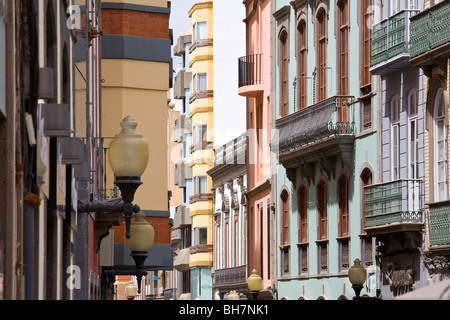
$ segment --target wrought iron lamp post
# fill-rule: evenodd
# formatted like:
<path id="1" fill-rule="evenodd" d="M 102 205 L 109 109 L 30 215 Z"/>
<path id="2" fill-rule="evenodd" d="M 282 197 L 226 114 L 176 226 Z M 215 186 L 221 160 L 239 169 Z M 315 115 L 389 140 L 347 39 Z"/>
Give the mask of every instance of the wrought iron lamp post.
<path id="1" fill-rule="evenodd" d="M 130 228 L 131 236 L 126 242 L 131 252 L 131 256 L 134 260 L 136 265 L 136 273 L 138 288 L 138 293 L 142 292 L 141 291 L 141 282 L 143 276 L 147 275 L 147 271 L 145 271 L 143 266 L 145 261 L 148 256 L 148 252 L 152 246 L 154 241 L 154 230 L 152 226 L 145 219 L 145 214 L 140 211 L 135 216 L 135 220 L 131 223 Z"/>
<path id="2" fill-rule="evenodd" d="M 254 300 L 257 300 L 259 293 L 262 288 L 262 280 L 261 276 L 259 276 L 256 270 L 253 270 L 251 275 L 248 277 L 247 281 L 247 285 L 252 295 Z"/>
<path id="3" fill-rule="evenodd" d="M 111 142 L 108 149 L 108 159 L 115 176 L 114 183 L 119 187 L 122 197 L 122 202 L 113 204 L 105 204 L 104 202 L 95 200 L 91 203 L 84 206 L 78 206 L 78 212 L 115 213 L 121 213 L 125 220 L 127 244 L 130 250 L 136 265 L 136 274 L 138 281 L 138 293 L 140 293 L 140 287 L 142 276 L 147 274 L 143 267 L 144 262 L 153 243 L 154 237 L 154 232 L 153 228 L 149 223 L 145 221 L 145 214 L 141 213 L 139 205 L 132 204 L 136 190 L 142 184 L 141 177 L 147 166 L 149 158 L 149 147 L 143 136 L 136 132 L 137 123 L 133 117 L 127 115 L 121 123 L 122 130 L 115 137 Z M 132 216 L 136 216 L 135 221 L 131 223 Z"/>

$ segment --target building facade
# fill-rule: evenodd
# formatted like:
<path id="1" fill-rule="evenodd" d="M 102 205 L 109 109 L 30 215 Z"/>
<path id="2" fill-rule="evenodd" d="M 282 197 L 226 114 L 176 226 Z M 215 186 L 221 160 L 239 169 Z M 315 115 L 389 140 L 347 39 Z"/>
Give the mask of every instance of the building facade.
<path id="1" fill-rule="evenodd" d="M 424 241 L 425 205 L 425 111 L 424 76 L 422 70 L 411 65 L 410 60 L 411 22 L 410 18 L 423 10 L 424 1 L 393 1 L 385 3 L 375 3 L 381 10 L 373 27 L 371 74 L 378 76 L 380 87 L 379 131 L 380 137 L 378 183 L 365 188 L 365 232 L 376 238 L 378 266 L 381 272 L 380 287 L 382 299 L 388 299 L 428 284 L 428 273 L 423 260 Z"/>
<path id="2" fill-rule="evenodd" d="M 181 100 L 181 108 L 180 115 L 175 122 L 175 126 L 171 137 L 177 144 L 170 154 L 170 161 L 175 163 L 174 178 L 174 185 L 182 191 L 182 200 L 177 205 L 174 215 L 174 221 L 171 236 L 171 240 L 173 249 L 176 254 L 174 258 L 174 270 L 172 280 L 175 289 L 174 294 L 174 299 L 190 299 L 191 278 L 189 265 L 192 234 L 192 221 L 189 214 L 190 202 L 190 198 L 193 194 L 192 168 L 190 166 L 190 150 L 192 143 L 192 120 L 189 115 L 190 93 L 192 77 L 192 70 L 189 66 L 189 52 L 192 41 L 192 25 L 178 38 L 173 54 L 181 58 L 181 65 L 177 66 L 177 73 L 175 77 L 173 90 L 175 99 Z"/>
<path id="3" fill-rule="evenodd" d="M 246 50 L 245 55 L 238 59 L 239 73 L 238 94 L 247 99 L 246 116 L 247 120 L 248 150 L 248 175 L 246 199 L 248 207 L 248 228 L 247 232 L 248 250 L 248 260 L 247 271 L 249 276 L 252 270 L 256 270 L 263 280 L 263 286 L 265 297 L 272 297 L 273 293 L 265 290 L 270 287 L 274 288 L 273 279 L 275 258 L 273 235 L 274 230 L 273 211 L 273 200 L 271 196 L 272 178 L 271 174 L 272 170 L 271 166 L 272 162 L 270 150 L 271 136 L 270 123 L 271 119 L 270 110 L 273 103 L 271 93 L 271 47 L 270 40 L 272 32 L 271 25 L 272 1 L 264 1 L 250 0 L 242 2 L 245 6 Z"/>
<path id="4" fill-rule="evenodd" d="M 206 173 L 213 179 L 214 211 L 214 277 L 213 282 L 214 300 L 224 300 L 232 290 L 244 295 L 249 292 L 246 284 L 247 276 L 247 232 L 248 228 L 247 221 L 247 203 L 244 195 L 247 190 L 247 135 L 244 134 L 215 149 L 215 166 Z"/>
<path id="5" fill-rule="evenodd" d="M 214 55 L 213 36 L 214 32 L 213 1 L 201 1 L 194 4 L 188 14 L 192 22 L 192 44 L 189 50 L 189 66 L 192 70 L 192 79 L 189 100 L 189 117 L 192 121 L 192 144 L 190 150 L 190 161 L 189 165 L 192 170 L 193 193 L 190 199 L 189 215 L 192 220 L 192 244 L 190 248 L 190 258 L 189 262 L 191 282 L 191 300 L 200 296 L 204 299 L 212 299 L 212 284 L 211 269 L 213 261 L 213 218 L 212 214 L 213 204 L 211 191 L 212 183 L 206 172 L 213 167 L 214 119 Z"/>
<path id="6" fill-rule="evenodd" d="M 429 1 L 424 1 L 423 10 L 410 18 L 410 62 L 413 67 L 420 68 L 424 75 L 424 85 L 423 89 L 424 103 L 424 152 L 425 202 L 424 206 L 425 216 L 425 233 L 423 249 L 423 263 L 429 274 L 427 285 L 450 278 L 449 262 L 449 209 L 448 205 L 449 193 L 448 183 L 449 179 L 448 152 L 448 136 L 449 132 L 447 121 L 443 120 L 449 114 L 450 88 L 449 78 L 450 62 L 448 55 L 450 48 L 450 41 L 449 26 L 447 17 L 450 10 L 450 1 Z"/>
<path id="7" fill-rule="evenodd" d="M 36 2 L 22 1 L 1 1 L 1 17 L 0 38 L 3 44 L 0 59 L 4 66 L 1 70 L 1 119 L 2 163 L 7 165 L 1 167 L 3 207 L 0 211 L 1 221 L 1 241 L 6 253 L 1 257 L 2 283 L 2 298 L 7 300 L 70 299 L 100 299 L 100 267 L 98 263 L 99 254 L 95 247 L 95 217 L 77 213 L 78 200 L 100 189 L 98 183 L 85 183 L 85 179 L 90 173 L 91 165 L 98 160 L 86 138 L 87 130 L 78 131 L 78 126 L 86 126 L 90 119 L 86 114 L 100 104 L 97 96 L 87 89 L 89 81 L 93 88 L 100 85 L 89 73 L 95 73 L 97 61 L 85 51 L 91 67 L 80 68 L 76 65 L 74 46 L 84 38 L 93 46 L 90 52 L 96 55 L 98 1 L 89 1 L 89 17 L 81 14 L 83 2 L 49 1 Z M 84 83 L 77 92 L 77 83 L 81 76 Z M 91 130 L 98 131 L 98 123 L 92 123 Z M 84 108 L 85 114 L 76 113 L 79 107 Z M 86 101 L 93 107 L 86 110 Z M 89 28 L 84 27 L 90 17 Z"/>
<path id="8" fill-rule="evenodd" d="M 350 299 L 354 293 L 347 276 L 349 269 L 356 258 L 360 259 L 367 271 L 369 279 L 362 294 L 375 295 L 380 275 L 375 267 L 374 240 L 364 231 L 364 185 L 376 183 L 378 170 L 377 155 L 377 112 L 379 108 L 377 99 L 378 85 L 369 71 L 371 50 L 370 1 L 275 1 L 273 9 L 274 29 L 272 48 L 274 52 L 272 109 L 273 125 L 277 138 L 272 144 L 272 151 L 278 156 L 273 184 L 276 221 L 274 233 L 276 240 L 276 276 L 278 299 Z"/>

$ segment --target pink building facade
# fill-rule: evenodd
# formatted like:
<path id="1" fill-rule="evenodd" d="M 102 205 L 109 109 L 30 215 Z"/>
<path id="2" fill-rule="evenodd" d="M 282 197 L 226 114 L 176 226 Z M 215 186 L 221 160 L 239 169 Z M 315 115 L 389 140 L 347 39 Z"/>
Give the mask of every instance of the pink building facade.
<path id="1" fill-rule="evenodd" d="M 246 56 L 239 58 L 239 95 L 247 97 L 247 130 L 249 138 L 249 145 L 248 190 L 247 194 L 248 208 L 248 274 L 251 274 L 252 270 L 256 270 L 263 280 L 263 290 L 272 285 L 272 251 L 272 220 L 271 189 L 270 132 L 270 108 L 271 98 L 270 94 L 271 50 L 270 38 L 271 30 L 271 9 L 270 0 L 261 1 L 253 0 L 243 1 L 246 8 L 246 17 L 244 21 L 246 25 Z"/>

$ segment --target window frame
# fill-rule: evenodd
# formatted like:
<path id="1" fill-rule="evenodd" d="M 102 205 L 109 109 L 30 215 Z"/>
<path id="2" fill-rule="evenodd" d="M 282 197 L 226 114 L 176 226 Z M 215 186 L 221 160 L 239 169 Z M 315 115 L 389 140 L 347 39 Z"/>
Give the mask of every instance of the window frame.
<path id="1" fill-rule="evenodd" d="M 193 24 L 193 41 L 196 41 L 203 40 L 207 39 L 207 32 L 208 34 L 207 25 L 207 21 L 199 21 Z M 203 30 L 203 34 L 202 32 Z"/>
<path id="2" fill-rule="evenodd" d="M 327 186 L 328 186 L 326 182 L 322 180 L 318 183 L 317 188 L 317 207 L 318 229 L 318 240 L 328 240 L 328 214 L 327 210 L 328 200 L 328 191 Z"/>
<path id="3" fill-rule="evenodd" d="M 298 192 L 298 243 L 308 243 L 308 190 L 305 186 L 301 186 Z"/>
<path id="4" fill-rule="evenodd" d="M 327 94 L 327 75 L 326 71 L 327 65 L 327 11 L 322 7 L 317 14 L 317 27 L 316 31 L 317 35 L 317 67 L 316 65 L 318 76 L 317 83 L 319 95 L 318 96 L 318 101 L 326 100 Z"/>
<path id="5" fill-rule="evenodd" d="M 281 193 L 280 197 L 281 201 L 281 243 L 284 247 L 284 245 L 289 245 L 290 243 L 289 230 L 289 216 L 290 204 L 289 193 L 287 190 L 283 190 Z"/>
<path id="6" fill-rule="evenodd" d="M 447 163 L 448 159 L 448 137 L 447 139 L 448 131 L 448 126 L 446 122 L 446 116 L 447 114 L 446 109 L 445 92 L 441 87 L 436 91 L 433 108 L 434 130 L 433 148 L 434 150 L 434 162 L 433 166 L 435 179 L 434 184 L 435 189 L 434 193 L 434 197 L 435 201 L 443 201 L 448 199 L 448 167 Z M 438 122 L 442 121 L 443 125 L 443 139 L 442 141 L 444 145 L 443 149 L 444 151 L 444 159 L 440 161 L 438 157 L 439 151 L 439 145 L 440 141 L 438 129 Z M 438 110 L 440 99 L 442 96 L 444 109 L 442 115 L 438 115 Z M 444 167 L 443 171 L 444 175 L 443 179 L 439 180 L 439 163 L 442 162 Z M 444 187 L 444 193 L 442 199 L 439 191 L 439 184 L 442 183 Z"/>
<path id="7" fill-rule="evenodd" d="M 361 24 L 360 22 L 361 36 L 362 49 L 361 56 L 361 88 L 372 84 L 372 76 L 370 71 L 371 65 L 372 43 L 372 33 L 373 11 L 372 6 L 373 4 L 373 0 L 362 0 L 361 3 Z"/>
<path id="8" fill-rule="evenodd" d="M 392 180 L 398 180 L 400 177 L 400 125 L 401 103 L 400 97 L 397 93 L 391 100 L 390 105 L 391 115 L 390 113 L 391 127 L 391 170 Z"/>
<path id="9" fill-rule="evenodd" d="M 289 44 L 288 34 L 287 30 L 283 29 L 280 33 L 279 38 L 280 63 L 280 115 L 280 116 L 285 118 L 289 113 L 289 47 L 288 42 Z"/>
<path id="10" fill-rule="evenodd" d="M 349 231 L 350 224 L 349 219 L 350 221 L 349 202 L 349 177 L 344 174 L 339 178 L 338 183 L 338 188 L 339 224 L 339 229 L 338 231 L 339 237 L 346 237 L 350 235 L 350 229 Z"/>
<path id="11" fill-rule="evenodd" d="M 408 114 L 409 118 L 408 125 L 408 149 L 409 177 L 412 179 L 419 179 L 419 174 L 418 172 L 419 168 L 419 150 L 418 152 L 419 144 L 418 116 L 419 99 L 418 92 L 419 91 L 415 88 L 411 90 L 408 96 Z M 412 110 L 412 100 L 414 98 L 415 110 Z M 414 140 L 412 139 L 414 135 Z"/>
<path id="12" fill-rule="evenodd" d="M 301 110 L 307 107 L 307 69 L 307 45 L 308 41 L 307 26 L 306 21 L 302 19 L 299 23 L 297 28 L 298 50 L 297 65 L 298 63 L 298 79 L 297 77 L 298 85 L 298 110 Z"/>

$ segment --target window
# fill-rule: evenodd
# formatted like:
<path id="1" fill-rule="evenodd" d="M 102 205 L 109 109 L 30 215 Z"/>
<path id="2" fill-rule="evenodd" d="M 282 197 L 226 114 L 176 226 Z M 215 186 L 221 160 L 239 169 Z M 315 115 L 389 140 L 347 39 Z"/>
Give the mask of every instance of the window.
<path id="1" fill-rule="evenodd" d="M 298 72 L 299 78 L 297 79 L 298 83 L 298 88 L 299 92 L 298 96 L 299 104 L 299 110 L 307 107 L 307 40 L 306 23 L 304 20 L 300 22 L 298 29 L 298 45 L 299 49 L 298 60 Z"/>
<path id="2" fill-rule="evenodd" d="M 369 169 L 365 169 L 361 175 L 361 180 L 362 190 L 361 195 L 362 193 L 362 205 L 361 224 L 361 228 L 363 235 L 365 232 L 364 230 L 365 226 L 365 203 L 364 205 L 365 197 L 365 187 L 371 185 L 372 183 L 372 173 Z"/>
<path id="3" fill-rule="evenodd" d="M 371 64 L 372 30 L 372 4 L 373 0 L 361 0 L 361 6 L 362 14 L 361 12 L 362 20 L 360 25 L 362 41 L 361 64 L 362 62 L 361 71 L 361 86 L 366 86 L 371 84 L 371 77 L 370 68 Z"/>
<path id="4" fill-rule="evenodd" d="M 318 71 L 317 70 L 318 75 L 317 82 L 318 80 L 319 101 L 326 99 L 326 83 L 327 79 L 326 74 L 326 61 L 327 57 L 326 53 L 327 39 L 326 37 L 327 33 L 327 27 L 326 23 L 327 15 L 325 10 L 321 10 L 317 16 L 318 22 L 318 27 L 317 31 L 318 37 L 318 57 L 317 61 L 318 61 L 317 67 Z"/>
<path id="5" fill-rule="evenodd" d="M 342 176 L 338 182 L 339 204 L 339 237 L 349 236 L 349 181 L 347 176 Z"/>
<path id="6" fill-rule="evenodd" d="M 390 0 L 390 13 L 391 15 L 395 15 L 398 11 L 399 13 L 399 0 Z"/>
<path id="7" fill-rule="evenodd" d="M 409 165 L 410 163 L 409 177 L 412 179 L 418 179 L 418 167 L 419 169 L 418 158 L 419 153 L 418 148 L 418 141 L 419 143 L 418 135 L 419 131 L 418 130 L 418 91 L 413 89 L 408 98 L 409 122 Z"/>
<path id="8" fill-rule="evenodd" d="M 193 179 L 195 180 L 194 193 L 197 194 L 204 194 L 208 193 L 208 185 L 207 176 L 197 176 Z"/>
<path id="9" fill-rule="evenodd" d="M 207 89 L 207 74 L 205 73 L 198 73 L 193 75 L 193 89 L 194 93 L 200 91 L 206 91 Z"/>
<path id="10" fill-rule="evenodd" d="M 445 122 L 445 101 L 444 92 L 441 87 L 437 92 L 435 99 L 434 108 L 434 157 L 435 197 L 435 201 L 442 201 L 448 199 L 447 180 L 447 126 Z"/>
<path id="11" fill-rule="evenodd" d="M 396 180 L 400 178 L 400 118 L 400 99 L 398 95 L 391 100 L 391 128 L 392 158 L 391 156 L 392 162 L 392 179 Z"/>
<path id="12" fill-rule="evenodd" d="M 282 245 L 286 245 L 289 244 L 289 195 L 287 191 L 285 190 L 284 189 L 281 195 L 282 207 L 282 211 L 281 215 L 282 219 L 281 226 L 282 224 L 282 229 L 281 234 L 282 232 L 282 237 L 281 241 Z"/>
<path id="13" fill-rule="evenodd" d="M 327 184 L 323 181 L 318 185 L 317 190 L 318 213 L 318 232 L 319 240 L 327 239 Z"/>
<path id="14" fill-rule="evenodd" d="M 289 105 L 288 99 L 289 95 L 289 88 L 288 73 L 289 63 L 288 58 L 289 60 L 288 45 L 288 35 L 286 31 L 283 31 L 280 37 L 280 64 L 281 62 L 280 70 L 281 92 L 281 116 L 286 116 L 290 112 L 288 111 Z"/>
<path id="15" fill-rule="evenodd" d="M 200 145 L 203 143 L 207 142 L 208 137 L 207 136 L 207 125 L 205 124 L 202 124 L 194 126 L 194 132 L 193 136 L 194 142 L 193 140 L 194 145 Z"/>
<path id="16" fill-rule="evenodd" d="M 348 0 L 343 0 L 339 2 L 339 45 L 338 43 L 339 49 L 339 94 L 343 96 L 348 94 Z M 342 122 L 347 122 L 347 107 L 341 98 L 340 104 L 339 121 Z"/>
<path id="17" fill-rule="evenodd" d="M 206 245 L 207 243 L 207 228 L 205 227 L 197 227 L 199 228 L 195 228 L 195 241 L 194 245 Z"/>
<path id="18" fill-rule="evenodd" d="M 207 39 L 207 23 L 205 22 L 198 22 L 194 24 L 193 29 L 193 39 L 194 41 L 198 40 Z"/>
<path id="19" fill-rule="evenodd" d="M 361 109 L 362 107 L 361 114 L 361 131 L 367 130 L 372 128 L 372 110 L 371 99 L 370 97 L 365 99 L 361 99 Z"/>
<path id="20" fill-rule="evenodd" d="M 307 211 L 308 205 L 307 192 L 307 188 L 303 186 L 300 190 L 298 194 L 299 204 L 298 203 L 299 213 L 299 234 L 298 239 L 299 243 L 304 243 L 308 241 L 308 234 L 307 236 L 308 230 L 308 218 Z"/>
<path id="21" fill-rule="evenodd" d="M 339 4 L 339 91 L 340 95 L 348 95 L 348 4 L 347 0 L 342 0 Z"/>

